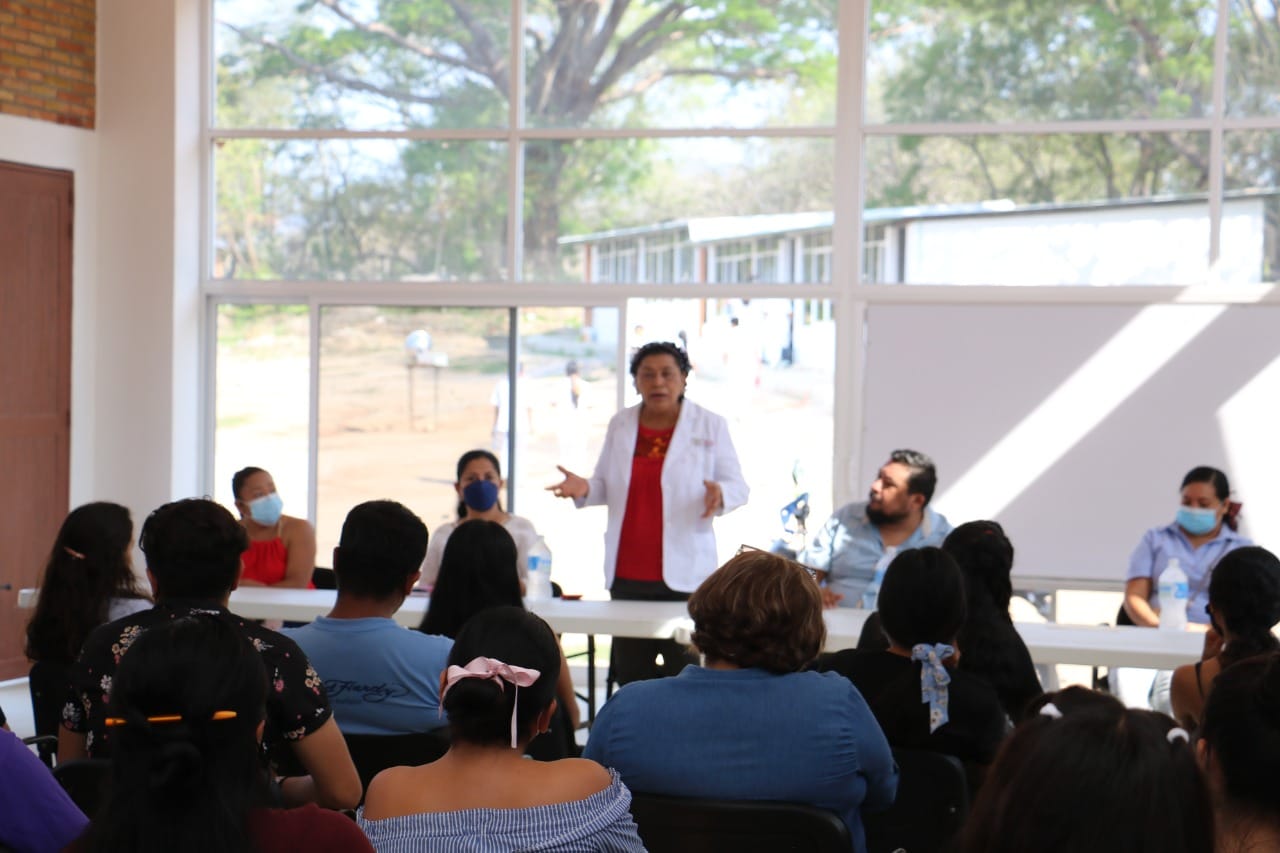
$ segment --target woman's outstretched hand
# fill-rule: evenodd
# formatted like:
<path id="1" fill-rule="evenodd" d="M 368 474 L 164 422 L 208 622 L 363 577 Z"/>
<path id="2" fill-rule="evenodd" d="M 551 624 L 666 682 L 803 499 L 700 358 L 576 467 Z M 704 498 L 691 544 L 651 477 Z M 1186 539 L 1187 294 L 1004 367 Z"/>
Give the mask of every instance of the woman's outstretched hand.
<path id="1" fill-rule="evenodd" d="M 588 494 L 590 486 L 586 479 L 558 465 L 557 469 L 564 475 L 564 479 L 558 483 L 545 488 L 552 492 L 554 496 L 563 498 L 580 499 L 585 498 Z"/>

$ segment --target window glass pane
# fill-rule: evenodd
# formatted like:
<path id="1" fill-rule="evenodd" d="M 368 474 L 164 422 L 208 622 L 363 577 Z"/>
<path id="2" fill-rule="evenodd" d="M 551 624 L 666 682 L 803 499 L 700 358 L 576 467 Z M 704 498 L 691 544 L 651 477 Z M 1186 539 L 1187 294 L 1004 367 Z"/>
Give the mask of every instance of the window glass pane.
<path id="1" fill-rule="evenodd" d="M 318 3 L 263 2 L 252 0 L 214 0 L 214 46 L 217 94 L 215 124 L 225 127 L 377 129 L 487 127 L 506 125 L 508 116 L 510 6 L 506 0 L 468 0 L 464 3 L 375 3 L 370 0 L 335 0 Z"/>
<path id="2" fill-rule="evenodd" d="M 1221 232 L 1221 251 L 1215 279 L 1234 284 L 1271 283 L 1280 279 L 1280 177 L 1277 173 L 1277 164 L 1280 160 L 1280 134 L 1275 131 L 1228 132 L 1225 136 L 1226 198 L 1224 202 Z"/>
<path id="3" fill-rule="evenodd" d="M 1082 0 L 1009 4 L 1000 0 L 969 0 L 892 2 L 873 0 L 871 11 L 871 31 L 867 54 L 867 119 L 872 122 L 972 121 L 981 122 L 1205 116 L 1211 111 L 1213 48 L 1216 19 L 1216 0 L 1121 0 L 1105 3 Z"/>
<path id="4" fill-rule="evenodd" d="M 217 213 L 214 259 L 214 278 L 287 279 L 466 280 L 503 277 L 506 267 L 507 164 L 504 144 L 490 143 L 371 140 L 283 140 L 239 139 L 219 141 L 215 151 Z"/>
<path id="5" fill-rule="evenodd" d="M 867 233 L 864 274 L 871 281 L 942 284 L 1056 285 L 1189 284 L 1205 281 L 1210 235 L 1207 198 L 1208 134 L 1158 134 L 871 138 L 866 145 L 868 184 L 864 214 Z"/>
<path id="6" fill-rule="evenodd" d="M 458 457 L 469 449 L 494 447 L 495 400 L 503 396 L 507 380 L 509 311 L 502 308 L 407 308 L 368 306 L 338 306 L 321 309 L 317 532 L 321 556 L 332 552 L 348 509 L 363 501 L 391 497 L 417 512 L 431 530 L 456 518 L 455 470 Z"/>
<path id="7" fill-rule="evenodd" d="M 519 376 L 517 398 L 527 430 L 516 435 L 513 483 L 515 512 L 533 522 L 553 553 L 553 579 L 568 593 L 603 594 L 604 537 L 583 532 L 604 521 L 602 508 L 576 509 L 570 502 L 555 498 L 546 488 L 562 479 L 557 464 L 588 478 L 592 473 L 605 436 L 607 423 L 617 410 L 618 308 L 594 307 L 524 307 L 519 310 Z"/>
<path id="8" fill-rule="evenodd" d="M 834 145 L 832 139 L 706 139 L 539 141 L 525 145 L 525 276 L 533 278 L 558 278 L 594 282 L 692 282 L 712 280 L 707 249 L 726 241 L 754 241 L 758 244 L 733 281 L 792 281 L 791 238 L 814 228 L 830 228 L 834 191 Z"/>
<path id="9" fill-rule="evenodd" d="M 632 299 L 627 305 L 628 352 L 653 339 L 685 342 L 693 367 L 685 392 L 688 398 L 726 418 L 742 470 L 751 491 L 749 504 L 715 520 L 715 529 L 720 560 L 727 560 L 743 543 L 768 548 L 783 532 L 778 512 L 802 491 L 809 492 L 811 502 L 829 512 L 832 499 L 832 432 L 835 340 L 835 324 L 831 316 L 805 315 L 805 300 L 763 299 Z M 639 403 L 628 376 L 626 406 Z M 824 516 L 813 516 L 814 530 Z"/>
<path id="10" fill-rule="evenodd" d="M 308 517 L 309 485 L 308 469 L 309 363 L 309 319 L 306 305 L 251 305 L 221 304 L 217 306 L 216 372 L 213 495 L 235 513 L 231 483 L 232 475 L 243 467 L 254 466 L 269 470 L 290 516 Z"/>
<path id="11" fill-rule="evenodd" d="M 549 0 L 529 0 L 525 6 L 526 122 L 537 127 L 744 127 L 830 124 L 834 122 L 837 0 L 793 0 L 765 3 L 678 4 L 650 2 L 554 3 Z"/>
<path id="12" fill-rule="evenodd" d="M 1227 89 L 1227 113 L 1232 116 L 1274 116 L 1280 114 L 1280 90 L 1275 82 L 1280 78 L 1280 57 L 1276 50 L 1280 34 L 1280 4 L 1273 0 L 1250 0 L 1230 3 L 1230 19 L 1226 81 Z"/>

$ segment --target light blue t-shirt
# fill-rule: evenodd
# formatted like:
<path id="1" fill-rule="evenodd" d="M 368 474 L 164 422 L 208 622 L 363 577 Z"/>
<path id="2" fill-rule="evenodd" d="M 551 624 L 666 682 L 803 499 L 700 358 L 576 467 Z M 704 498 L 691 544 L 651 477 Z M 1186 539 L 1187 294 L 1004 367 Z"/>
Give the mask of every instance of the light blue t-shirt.
<path id="1" fill-rule="evenodd" d="M 848 504 L 838 509 L 823 525 L 799 559 L 805 565 L 827 573 L 826 585 L 844 596 L 839 603 L 841 607 L 859 607 L 862 596 L 875 573 L 875 567 L 886 551 L 879 530 L 866 516 L 866 502 Z M 940 546 L 952 528 L 946 518 L 929 507 L 925 507 L 920 525 L 898 548 L 898 552 L 929 546 Z"/>
<path id="2" fill-rule="evenodd" d="M 302 648 L 321 677 L 340 730 L 347 734 L 396 734 L 427 731 L 448 723 L 439 713 L 439 682 L 453 644 L 451 639 L 403 628 L 390 618 L 338 619 L 321 616 L 309 625 L 283 631 Z"/>
<path id="3" fill-rule="evenodd" d="M 1194 548 L 1177 522 L 1148 530 L 1131 555 L 1125 581 L 1149 577 L 1152 585 L 1149 600 L 1153 608 L 1158 609 L 1157 591 L 1159 576 L 1167 567 L 1170 558 L 1178 558 L 1180 567 L 1187 574 L 1189 595 L 1187 610 L 1187 620 L 1194 623 L 1207 624 L 1209 620 L 1205 608 L 1208 603 L 1208 587 L 1213 568 L 1227 552 L 1253 544 L 1251 540 L 1223 524 L 1216 538 Z"/>

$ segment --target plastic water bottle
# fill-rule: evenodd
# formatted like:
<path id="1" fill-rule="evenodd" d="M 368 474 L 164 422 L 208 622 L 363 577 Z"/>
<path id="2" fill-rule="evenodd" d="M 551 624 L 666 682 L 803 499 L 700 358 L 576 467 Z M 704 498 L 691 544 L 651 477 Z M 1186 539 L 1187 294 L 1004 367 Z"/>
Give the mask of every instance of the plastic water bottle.
<path id="1" fill-rule="evenodd" d="M 1189 595 L 1188 577 L 1180 566 L 1177 557 L 1169 559 L 1167 566 L 1158 579 L 1158 597 L 1160 609 L 1159 620 L 1159 628 L 1166 630 L 1185 630 L 1187 623 L 1187 610 Z"/>
<path id="2" fill-rule="evenodd" d="M 876 610 L 878 605 L 878 598 L 883 579 L 889 565 L 896 555 L 897 547 L 887 547 L 882 556 L 876 563 L 873 576 L 862 596 L 861 605 L 864 610 Z"/>
<path id="3" fill-rule="evenodd" d="M 552 598 L 552 591 L 550 578 L 552 555 L 541 535 L 527 556 L 526 599 L 532 601 L 546 600 Z"/>

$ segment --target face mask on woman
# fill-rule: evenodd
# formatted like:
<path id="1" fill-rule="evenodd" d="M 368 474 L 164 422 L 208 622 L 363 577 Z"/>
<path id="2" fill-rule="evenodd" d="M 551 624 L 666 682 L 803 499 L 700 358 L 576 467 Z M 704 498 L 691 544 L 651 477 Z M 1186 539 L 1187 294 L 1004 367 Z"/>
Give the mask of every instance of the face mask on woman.
<path id="1" fill-rule="evenodd" d="M 496 502 L 498 497 L 498 485 L 495 481 L 481 479 L 473 481 L 463 488 L 462 497 L 466 506 L 478 512 L 488 511 Z"/>
<path id="2" fill-rule="evenodd" d="M 1177 524 L 1190 534 L 1195 536 L 1204 535 L 1212 531 L 1218 522 L 1217 513 L 1211 509 L 1204 509 L 1182 506 L 1177 511 L 1176 520 Z"/>
<path id="3" fill-rule="evenodd" d="M 273 492 L 266 495 L 261 496 L 249 502 L 250 515 L 256 523 L 266 526 L 271 526 L 278 522 L 282 514 L 283 501 L 277 492 Z"/>

